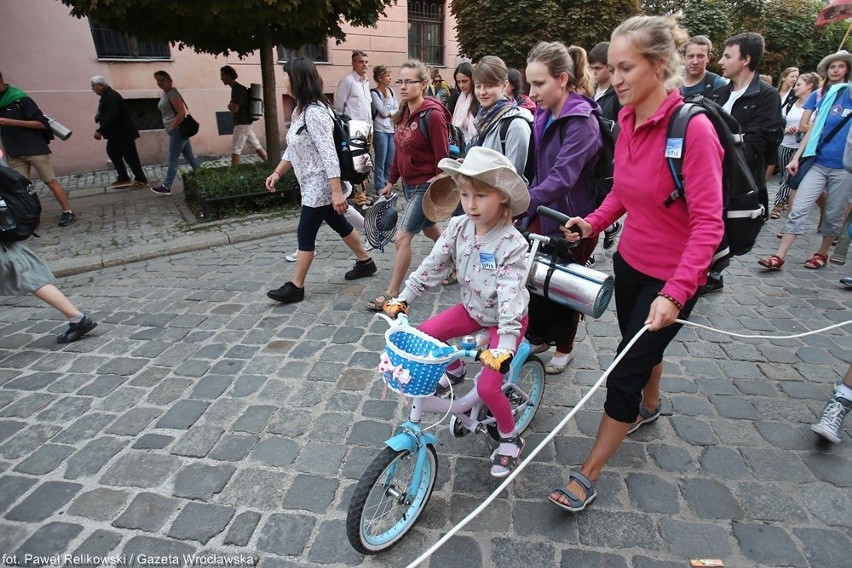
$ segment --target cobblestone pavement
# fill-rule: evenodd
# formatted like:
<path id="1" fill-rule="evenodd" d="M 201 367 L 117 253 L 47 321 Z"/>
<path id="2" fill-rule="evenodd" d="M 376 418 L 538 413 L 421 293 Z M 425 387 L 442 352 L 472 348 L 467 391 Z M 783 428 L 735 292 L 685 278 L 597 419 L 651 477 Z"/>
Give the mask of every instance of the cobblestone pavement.
<path id="1" fill-rule="evenodd" d="M 284 282 L 293 269 L 282 257 L 292 248 L 293 236 L 260 239 L 86 271 L 60 279 L 61 288 L 101 324 L 87 339 L 62 347 L 53 340 L 63 325 L 57 314 L 32 298 L 0 298 L 0 554 L 23 561 L 25 554 L 87 554 L 142 563 L 155 555 L 219 556 L 230 561 L 250 555 L 264 566 L 402 566 L 416 557 L 479 504 L 499 483 L 488 476 L 488 450 L 481 436 L 455 439 L 441 426 L 437 488 L 422 518 L 396 549 L 368 558 L 353 552 L 346 539 L 343 521 L 354 484 L 406 412 L 394 397 L 383 400 L 375 371 L 386 325 L 362 306 L 388 282 L 392 254 L 374 254 L 381 270 L 376 277 L 347 283 L 342 276 L 352 262 L 332 233 L 323 228 L 304 303 L 288 306 L 272 304 L 263 292 Z M 591 447 L 604 397 L 600 392 L 515 481 L 508 491 L 426 563 L 432 567 L 525 566 L 682 568 L 690 558 L 722 558 L 726 567 L 830 567 L 847 565 L 852 553 L 852 440 L 847 432 L 841 445 L 823 445 L 808 429 L 852 358 L 852 326 L 796 340 L 734 340 L 715 333 L 684 328 L 669 349 L 663 381 L 663 418 L 637 432 L 623 445 L 599 481 L 599 498 L 582 515 L 565 514 L 545 501 L 549 490 L 560 485 Z M 797 242 L 782 272 L 759 272 L 755 258 L 772 250 L 781 221 L 771 221 L 753 254 L 736 260 L 725 275 L 725 291 L 700 300 L 692 320 L 733 331 L 773 334 L 802 332 L 850 319 L 852 295 L 837 282 L 846 272 L 832 265 L 814 272 L 801 266 L 817 244 L 813 232 Z M 618 335 L 612 308 L 601 318 L 581 325 L 575 359 L 562 375 L 549 377 L 543 403 L 526 436 L 529 450 L 569 411 L 612 359 Z M 41 249 L 45 257 L 67 240 L 86 242 L 98 227 L 128 227 L 115 232 L 144 233 L 146 221 L 119 220 L 123 211 L 136 211 L 150 221 L 169 210 L 169 199 L 148 195 L 116 204 L 112 219 L 95 204 L 66 234 L 50 226 Z M 416 322 L 457 300 L 457 286 L 422 297 L 411 309 Z M 598 270 L 610 270 L 609 255 L 598 252 Z M 414 260 L 422 258 L 429 246 L 419 237 Z"/>

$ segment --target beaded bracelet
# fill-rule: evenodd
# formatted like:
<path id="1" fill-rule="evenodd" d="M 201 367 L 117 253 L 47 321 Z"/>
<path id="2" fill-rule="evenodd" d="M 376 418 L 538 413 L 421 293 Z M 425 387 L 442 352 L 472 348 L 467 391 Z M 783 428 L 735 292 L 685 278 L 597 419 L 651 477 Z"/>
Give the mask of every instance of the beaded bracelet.
<path id="1" fill-rule="evenodd" d="M 682 304 L 677 300 L 671 296 L 667 294 L 661 292 L 657 294 L 658 297 L 662 297 L 673 303 L 679 310 L 683 310 L 683 304 Z"/>

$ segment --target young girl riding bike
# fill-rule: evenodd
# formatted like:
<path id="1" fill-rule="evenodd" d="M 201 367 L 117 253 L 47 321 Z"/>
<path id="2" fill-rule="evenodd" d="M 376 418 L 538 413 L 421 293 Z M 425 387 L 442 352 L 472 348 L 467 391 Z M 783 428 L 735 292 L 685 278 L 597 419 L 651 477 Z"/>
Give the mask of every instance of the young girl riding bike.
<path id="1" fill-rule="evenodd" d="M 465 215 L 454 217 L 428 256 L 406 281 L 403 291 L 385 304 L 384 311 L 391 317 L 407 312 L 408 304 L 428 288 L 438 286 L 454 266 L 458 272 L 462 302 L 428 319 L 418 328 L 423 332 L 442 341 L 474 333 L 484 327 L 489 331 L 489 348 L 480 355 L 483 370 L 477 385 L 478 393 L 496 420 L 501 442 L 492 460 L 491 476 L 506 477 L 517 464 L 525 442 L 517 433 L 509 401 L 501 391 L 503 377 L 526 330 L 529 295 L 525 283 L 527 241 L 512 224 L 512 218 L 526 211 L 530 200 L 526 185 L 505 156 L 489 148 L 473 147 L 462 162 L 447 158 L 439 162 L 438 167 L 448 174 L 459 190 Z M 464 362 L 458 361 L 446 371 L 453 383 L 460 383 L 465 374 Z M 441 383 L 450 384 L 445 376 Z"/>

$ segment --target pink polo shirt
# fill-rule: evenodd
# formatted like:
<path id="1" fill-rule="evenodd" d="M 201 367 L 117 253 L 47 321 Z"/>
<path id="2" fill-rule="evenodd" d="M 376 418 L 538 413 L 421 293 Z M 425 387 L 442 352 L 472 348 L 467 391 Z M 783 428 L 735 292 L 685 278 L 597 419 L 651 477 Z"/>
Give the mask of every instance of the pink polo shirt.
<path id="1" fill-rule="evenodd" d="M 678 199 L 667 208 L 663 204 L 675 186 L 665 155 L 666 136 L 669 119 L 683 100 L 677 89 L 669 95 L 651 118 L 636 129 L 633 106 L 624 106 L 619 115 L 620 133 L 615 149 L 613 189 L 598 209 L 586 218 L 597 235 L 626 212 L 628 217 L 617 249 L 626 262 L 637 271 L 666 282 L 662 292 L 685 304 L 705 282 L 712 257 L 723 235 L 722 204 L 722 159 L 724 153 L 709 119 L 701 115 L 692 118 L 688 125 L 684 147 L 683 174 L 685 182 L 685 199 Z"/>

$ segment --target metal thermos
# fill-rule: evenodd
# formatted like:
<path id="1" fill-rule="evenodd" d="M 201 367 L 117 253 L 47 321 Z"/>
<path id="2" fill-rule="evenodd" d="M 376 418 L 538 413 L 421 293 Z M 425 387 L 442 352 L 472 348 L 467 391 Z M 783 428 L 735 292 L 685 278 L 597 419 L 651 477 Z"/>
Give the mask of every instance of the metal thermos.
<path id="1" fill-rule="evenodd" d="M 73 133 L 73 131 L 69 129 L 50 116 L 45 115 L 45 118 L 47 118 L 51 129 L 56 137 L 64 141 L 69 139 Z"/>
<path id="2" fill-rule="evenodd" d="M 594 318 L 600 317 L 606 309 L 613 295 L 614 280 L 611 276 L 576 263 L 568 264 L 558 261 L 553 265 L 551 256 L 538 252 L 527 282 L 527 287 L 531 292 Z"/>
<path id="3" fill-rule="evenodd" d="M 263 104 L 262 85 L 254 83 L 252 83 L 249 90 L 250 92 L 249 113 L 253 121 L 254 120 L 259 120 L 263 115 Z"/>

